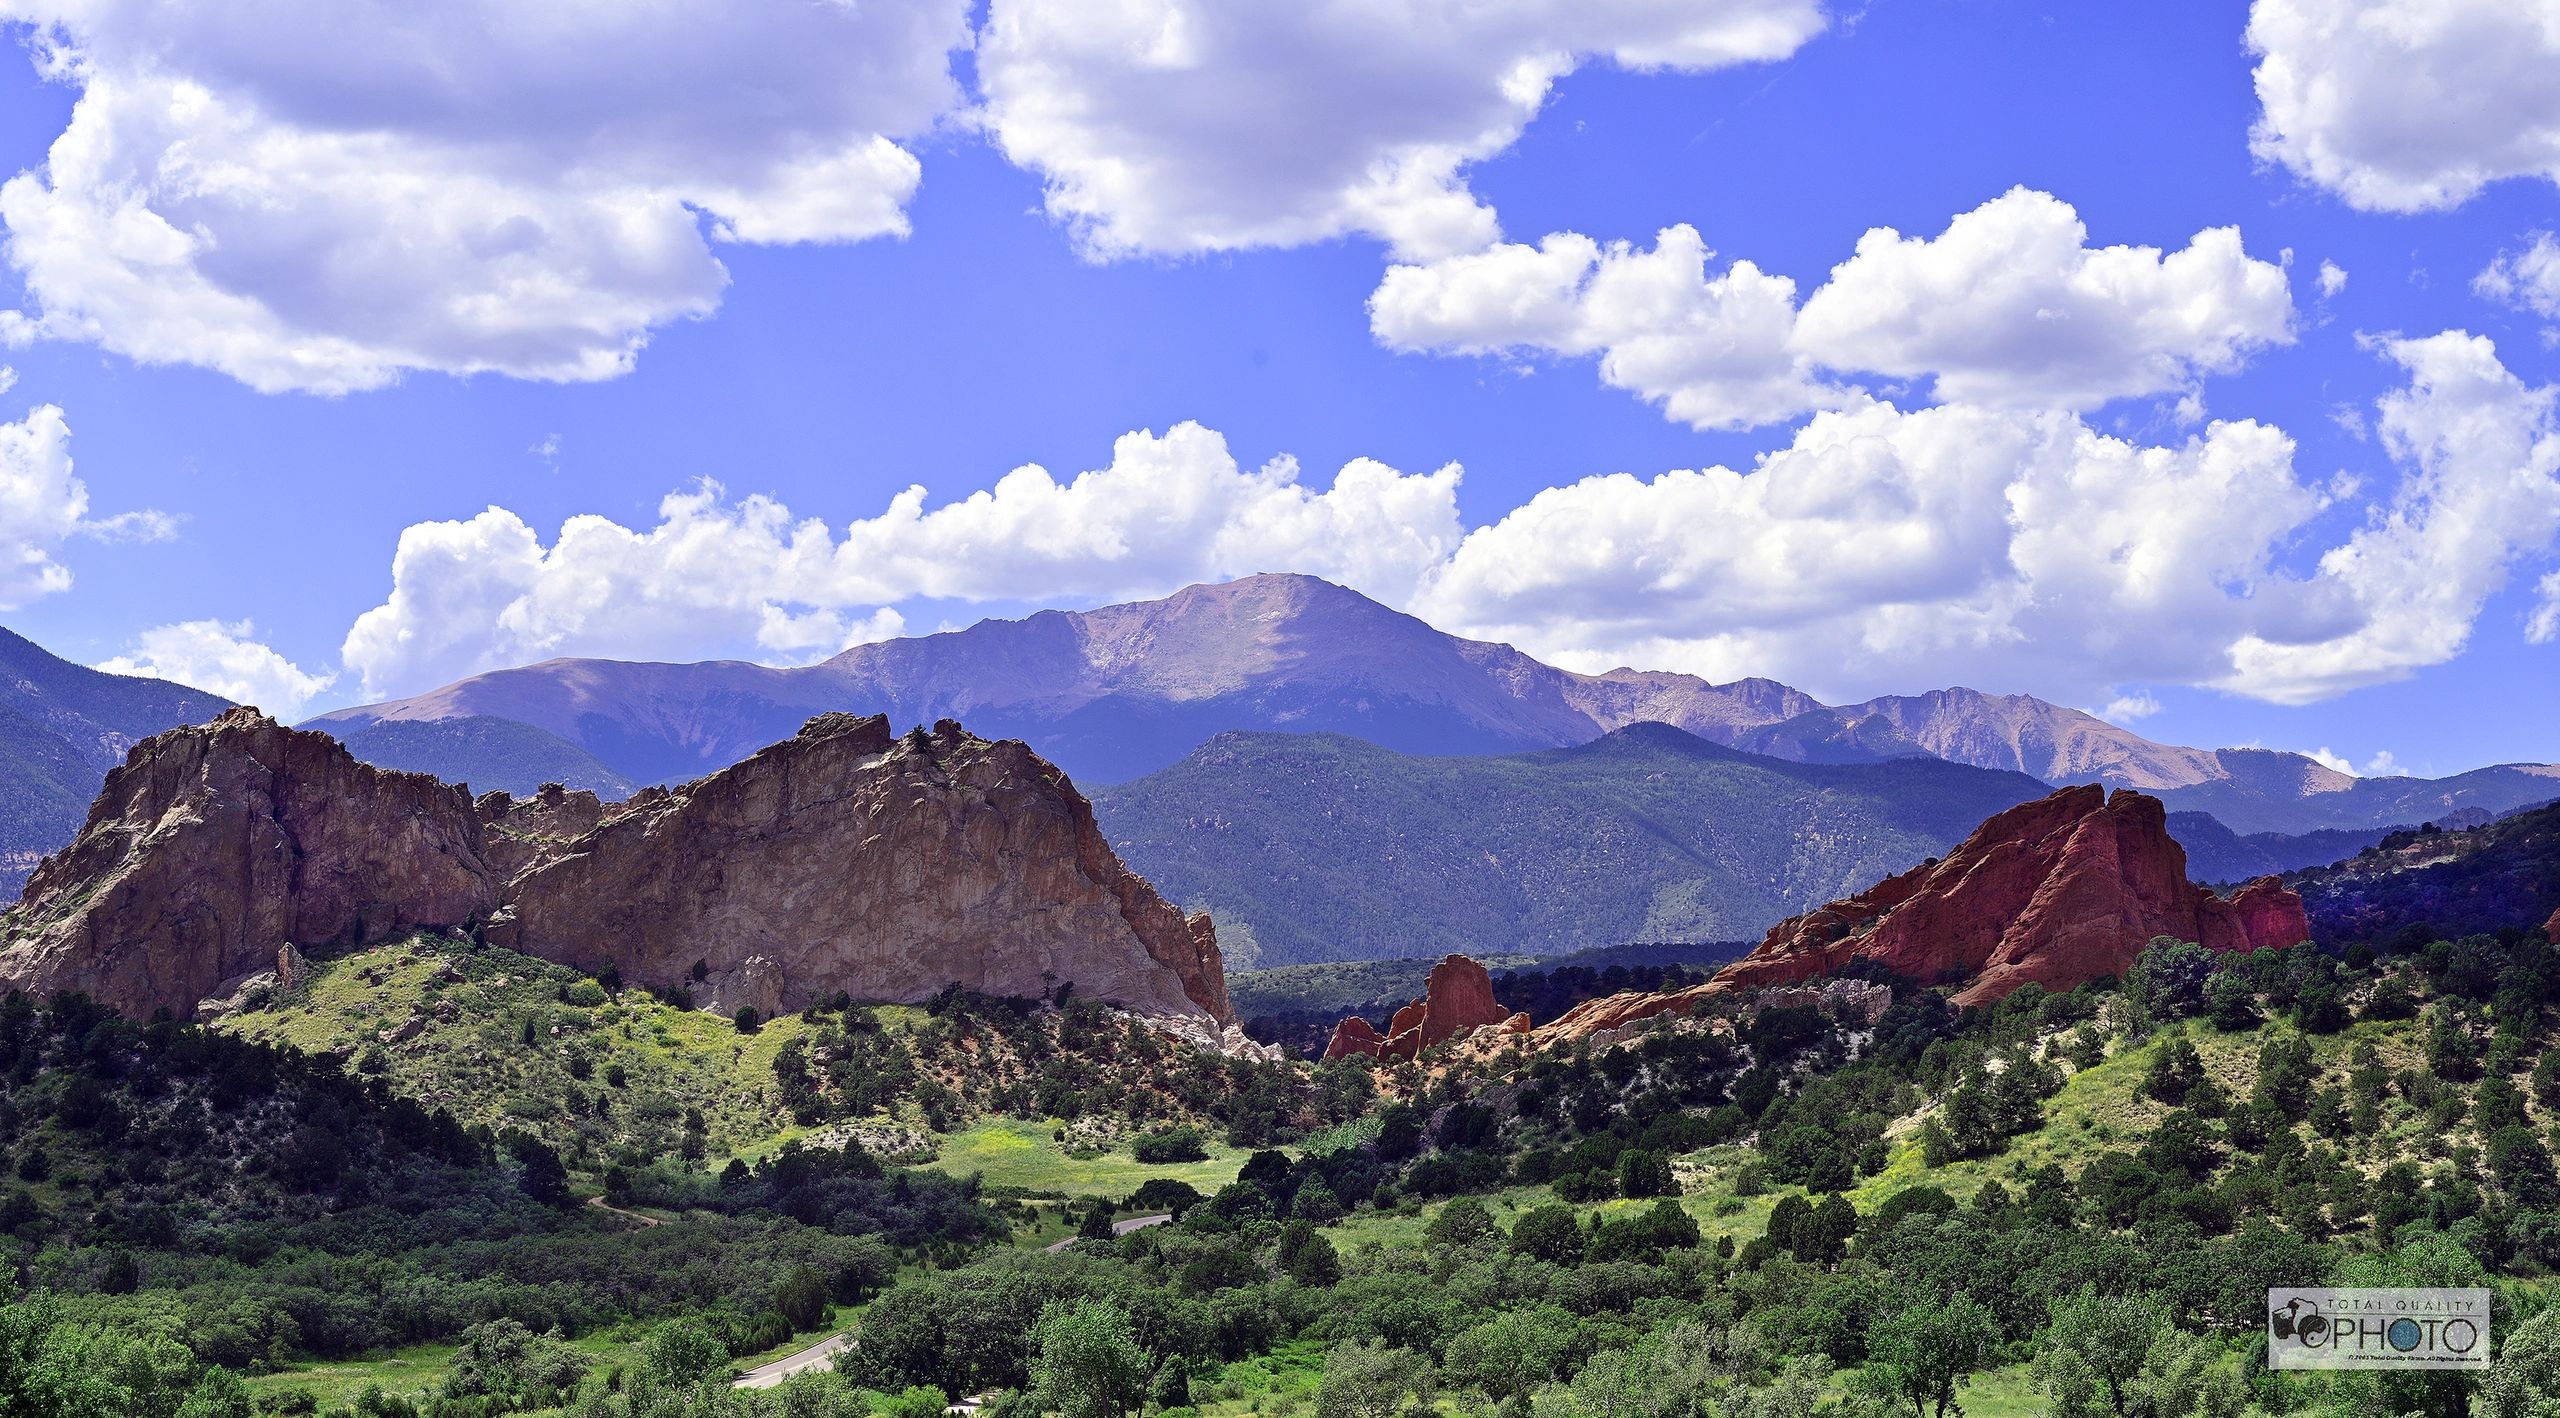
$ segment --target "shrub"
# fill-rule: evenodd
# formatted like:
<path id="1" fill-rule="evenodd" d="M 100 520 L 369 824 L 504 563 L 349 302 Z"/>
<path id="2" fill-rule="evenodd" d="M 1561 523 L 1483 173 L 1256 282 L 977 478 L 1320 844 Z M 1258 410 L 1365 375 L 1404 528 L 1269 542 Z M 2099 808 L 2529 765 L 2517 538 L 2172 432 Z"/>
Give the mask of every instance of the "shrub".
<path id="1" fill-rule="evenodd" d="M 1142 1164 L 1157 1165 L 1205 1161 L 1208 1155 L 1202 1133 L 1195 1127 L 1185 1125 L 1166 1128 L 1141 1136 L 1133 1142 L 1131 1150 L 1134 1159 Z"/>

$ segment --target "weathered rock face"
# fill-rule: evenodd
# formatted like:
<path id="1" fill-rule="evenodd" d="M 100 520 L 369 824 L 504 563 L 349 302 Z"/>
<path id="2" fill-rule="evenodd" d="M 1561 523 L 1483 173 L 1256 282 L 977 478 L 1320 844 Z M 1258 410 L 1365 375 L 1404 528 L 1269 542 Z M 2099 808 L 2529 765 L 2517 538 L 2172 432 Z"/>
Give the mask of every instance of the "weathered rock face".
<path id="1" fill-rule="evenodd" d="M 1993 816 L 1943 859 L 1887 879 L 1867 891 L 1782 923 L 1749 955 L 1720 971 L 1714 983 L 1730 988 L 1777 984 L 1835 972 L 1854 960 L 1870 961 L 1915 980 L 1963 982 L 1955 1000 L 1970 1005 L 1997 1000 L 2031 980 L 2056 991 L 2124 970 L 2151 939 L 2166 935 L 2223 951 L 2288 946 L 2310 938 L 2300 899 L 2271 879 L 2256 882 L 2227 902 L 2187 881 L 2183 849 L 2169 836 L 2160 800 L 2125 789 L 2111 796 L 2095 785 L 2068 788 Z"/>
<path id="2" fill-rule="evenodd" d="M 495 908 L 498 882 L 484 855 L 480 823 L 465 793 L 426 776 L 362 765 L 328 736 L 291 730 L 242 707 L 201 726 L 171 730 L 140 743 L 112 770 L 77 839 L 40 865 L 5 925 L 9 941 L 0 951 L 0 985 L 39 994 L 77 990 L 137 1017 L 165 1008 L 184 1017 L 258 972 L 293 970 L 293 949 L 362 943 L 420 927 L 458 924 Z"/>
<path id="3" fill-rule="evenodd" d="M 571 840 L 547 844 L 505 887 L 506 909 L 489 927 L 493 941 L 588 970 L 611 964 L 637 984 L 693 988 L 699 1001 L 720 1009 L 792 1010 L 841 990 L 863 999 L 919 1000 L 950 984 L 999 994 L 1046 994 L 1063 985 L 1145 1014 L 1232 1020 L 1218 949 L 1206 915 L 1188 919 L 1119 862 L 1066 777 L 1019 742 L 986 743 L 946 719 L 930 733 L 894 738 L 884 716 L 813 718 L 800 734 L 706 778 L 602 811 L 595 826 Z"/>
<path id="4" fill-rule="evenodd" d="M 501 790 L 483 793 L 474 806 L 483 824 L 486 857 L 502 881 L 509 879 L 600 825 L 606 808 L 595 793 L 546 783 L 534 795 L 520 800 Z"/>
<path id="5" fill-rule="evenodd" d="M 2544 923 L 2543 930 L 2547 939 L 2556 944 L 2560 944 L 2560 910 L 2555 910 L 2551 917 Z"/>
<path id="6" fill-rule="evenodd" d="M 484 923 L 496 942 L 585 969 L 615 964 L 636 984 L 694 987 L 702 1004 L 775 1013 L 844 991 L 862 999 L 919 1001 L 951 983 L 999 994 L 1048 994 L 1061 985 L 1162 1020 L 1209 1046 L 1241 1050 L 1208 917 L 1187 918 L 1117 860 L 1073 785 L 1019 742 L 984 743 L 946 721 L 931 734 L 893 740 L 883 717 L 821 716 L 792 739 L 680 790 L 651 789 L 618 806 L 563 789 L 479 800 L 427 776 L 362 765 L 335 741 L 237 709 L 205 727 L 175 730 L 142 743 L 113 774 L 78 840 L 39 868 L 0 945 L 0 988 L 84 992 L 133 1015 L 227 1006 L 289 982 L 304 949 L 359 944 L 418 928 Z"/>
<path id="7" fill-rule="evenodd" d="M 1489 974 L 1478 961 L 1453 953 L 1434 966 L 1427 978 L 1425 996 L 1397 1010 L 1384 1037 L 1362 1018 L 1343 1019 L 1329 1041 L 1324 1057 L 1330 1059 L 1356 1053 L 1381 1058 L 1415 1059 L 1424 1050 L 1487 1025 L 1504 1025 L 1513 1033 L 1528 1029 L 1528 1017 L 1507 1012 L 1494 998 Z"/>

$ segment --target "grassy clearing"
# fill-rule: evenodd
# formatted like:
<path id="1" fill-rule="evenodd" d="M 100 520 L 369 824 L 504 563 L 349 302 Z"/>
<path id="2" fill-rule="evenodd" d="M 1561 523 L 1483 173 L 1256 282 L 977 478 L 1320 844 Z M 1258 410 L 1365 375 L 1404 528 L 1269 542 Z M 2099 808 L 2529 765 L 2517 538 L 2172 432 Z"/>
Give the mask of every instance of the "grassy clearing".
<path id="1" fill-rule="evenodd" d="M 1071 1157 L 1054 1135 L 1058 1122 L 995 1117 L 940 1139 L 940 1155 L 929 1167 L 955 1176 L 977 1174 L 990 1186 L 1016 1189 L 1028 1194 L 1079 1199 L 1096 1196 L 1125 1196 L 1147 1181 L 1160 1177 L 1183 1181 L 1208 1194 L 1235 1180 L 1250 1153 L 1208 1139 L 1206 1162 L 1160 1165 L 1140 1164 L 1121 1150 L 1090 1158 Z"/>
<path id="2" fill-rule="evenodd" d="M 433 935 L 421 935 L 320 962 L 308 981 L 264 1010 L 234 1016 L 218 1025 L 245 1037 L 341 1055 L 428 1106 L 447 1108 L 463 1123 L 526 1129 L 575 1158 L 623 1143 L 673 1153 L 683 1146 L 690 1115 L 700 1115 L 703 1145 L 716 1157 L 767 1142 L 789 1129 L 770 1068 L 777 1052 L 804 1028 L 796 1015 L 777 1019 L 753 1034 L 741 1034 L 730 1020 L 703 1011 L 672 1008 L 634 989 L 609 997 L 587 976 L 534 958 Z"/>

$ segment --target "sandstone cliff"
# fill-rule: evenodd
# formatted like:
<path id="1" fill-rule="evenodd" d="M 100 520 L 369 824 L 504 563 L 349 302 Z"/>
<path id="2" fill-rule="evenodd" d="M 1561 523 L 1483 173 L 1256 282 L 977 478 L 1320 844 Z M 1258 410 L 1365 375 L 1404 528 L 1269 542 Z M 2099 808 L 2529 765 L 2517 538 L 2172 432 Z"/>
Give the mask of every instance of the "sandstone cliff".
<path id="1" fill-rule="evenodd" d="M 1335 1029 L 1323 1057 L 1330 1059 L 1359 1054 L 1377 1058 L 1414 1059 L 1423 1051 L 1485 1026 L 1502 1025 L 1508 1033 L 1524 1033 L 1529 1026 L 1528 1016 L 1507 1011 L 1495 1000 L 1488 972 L 1477 960 L 1453 953 L 1434 966 L 1427 978 L 1425 996 L 1397 1010 L 1385 1036 L 1359 1016 L 1345 1018 Z"/>
<path id="2" fill-rule="evenodd" d="M 78 840 L 42 866 L 5 924 L 0 987 L 83 991 L 135 1016 L 237 999 L 253 976 L 286 970 L 279 952 L 362 943 L 416 928 L 484 924 L 491 940 L 586 970 L 614 964 L 635 984 L 691 988 L 704 1005 L 781 1012 L 844 991 L 860 999 L 918 1001 L 951 984 L 1000 994 L 1048 994 L 1063 986 L 1160 1020 L 1205 1045 L 1240 1048 L 1208 917 L 1187 918 L 1119 862 L 1066 777 L 1018 742 L 985 743 L 950 723 L 898 740 L 882 717 L 820 716 L 794 737 L 704 779 L 607 806 L 588 793 L 548 788 L 525 800 L 494 792 L 478 800 L 429 777 L 362 765 L 334 740 L 236 709 L 206 727 L 175 730 L 142 743 L 110 778 Z"/>
<path id="3" fill-rule="evenodd" d="M 1838 970 L 1854 959 L 1868 961 L 1918 981 L 1962 983 L 1955 1000 L 1966 1005 L 1994 1001 L 2031 980 L 2056 991 L 2123 971 L 2150 940 L 2163 935 L 2223 951 L 2288 946 L 2311 938 L 2300 900 L 2272 879 L 2261 879 L 2228 901 L 2188 882 L 2183 850 L 2168 833 L 2162 802 L 2138 791 L 2070 787 L 1993 816 L 1944 858 L 1889 878 L 1869 890 L 1783 922 L 1752 953 L 1718 973 L 1717 982 L 1733 987 L 1784 983 Z"/>
<path id="4" fill-rule="evenodd" d="M 952 983 L 996 994 L 1049 994 L 1062 984 L 1144 1014 L 1232 1019 L 1216 942 L 1205 916 L 1187 919 L 1117 860 L 1083 799 L 1061 773 L 1017 741 L 987 743 L 945 719 L 930 732 L 893 737 L 885 717 L 831 714 L 812 719 L 800 734 L 707 777 L 603 812 L 594 828 L 539 850 L 505 887 L 506 908 L 489 928 L 496 942 L 588 970 L 614 964 L 631 981 L 661 988 L 688 987 L 716 1009 L 792 1010 L 842 990 L 862 999 L 919 1000 Z"/>
<path id="5" fill-rule="evenodd" d="M 172 730 L 139 743 L 113 771 L 73 844 L 43 861 L 5 922 L 7 945 L 0 949 L 0 984 L 41 995 L 76 990 L 138 1017 L 166 1008 L 182 1016 L 251 975 L 280 967 L 280 951 L 368 942 L 418 927 L 461 924 L 496 907 L 496 881 L 484 857 L 480 823 L 465 793 L 429 777 L 361 765 L 328 737 L 289 729 L 241 707 L 205 725 Z"/>
<path id="6" fill-rule="evenodd" d="M 2300 898 L 2272 878 L 2260 879 L 2226 901 L 2187 881 L 2184 851 L 2168 833 L 2164 805 L 2146 794 L 2091 785 L 2064 789 L 1992 816 L 1946 856 L 1886 879 L 1865 891 L 1782 922 L 1751 952 L 1699 987 L 1668 994 L 1637 993 L 1586 1002 L 1533 1034 L 1541 1047 L 1598 1035 L 1659 1014 L 1686 1012 L 1708 1001 L 1834 974 L 1854 962 L 1867 961 L 1921 983 L 1958 985 L 1957 1004 L 1992 1003 L 2031 980 L 2055 991 L 2123 972 L 2152 938 L 2167 936 L 2224 951 L 2291 946 L 2312 936 Z"/>

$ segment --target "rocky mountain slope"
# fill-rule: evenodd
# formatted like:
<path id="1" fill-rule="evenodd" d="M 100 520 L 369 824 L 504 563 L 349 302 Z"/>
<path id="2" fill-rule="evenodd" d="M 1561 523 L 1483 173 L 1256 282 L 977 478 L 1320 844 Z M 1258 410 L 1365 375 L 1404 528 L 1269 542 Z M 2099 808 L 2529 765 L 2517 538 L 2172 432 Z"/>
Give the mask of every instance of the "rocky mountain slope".
<path id="1" fill-rule="evenodd" d="M 2365 944 L 2400 949 L 2434 940 L 2560 925 L 2560 804 L 2516 814 L 2486 825 L 2456 830 L 2412 831 L 2392 834 L 2374 847 L 2332 867 L 2299 873 L 2291 882 L 2305 902 L 2317 938 L 2329 945 Z"/>
<path id="2" fill-rule="evenodd" d="M 383 722 L 488 717 L 516 720 L 572 743 L 636 782 L 677 781 L 735 761 L 824 709 L 885 713 L 902 726 L 957 716 L 998 737 L 1021 737 L 1087 784 L 1128 780 L 1170 766 L 1208 738 L 1225 731 L 1332 732 L 1415 754 L 1480 755 L 1578 744 L 1638 722 L 1664 722 L 1719 743 L 1801 762 L 1875 762 L 1916 755 L 2028 775 L 2048 784 L 2088 781 L 2165 793 L 2174 807 L 2215 813 L 2239 833 L 2392 827 L 2461 805 L 2500 812 L 2560 796 L 2560 771 L 2532 766 L 2490 769 L 2443 782 L 2353 779 L 2297 754 L 2160 745 L 2086 713 L 2025 696 L 1952 689 L 1833 707 L 1771 680 L 1715 684 L 1689 675 L 1622 669 L 1591 676 L 1548 666 L 1511 647 L 1452 636 L 1341 587 L 1300 575 L 1265 575 L 1187 589 L 1160 600 L 978 623 L 964 630 L 857 647 L 819 665 L 783 670 L 732 662 L 679 665 L 565 659 L 478 676 L 411 698 L 340 711 L 319 722 L 336 733 Z M 456 763 L 473 782 L 497 777 Z"/>
<path id="3" fill-rule="evenodd" d="M 425 773 L 476 789 L 529 794 L 550 783 L 595 793 L 607 801 L 619 801 L 637 792 L 642 785 L 611 768 L 584 749 L 552 733 L 518 721 L 488 716 L 470 716 L 441 720 L 392 720 L 354 726 L 338 737 L 356 757 L 378 766 Z"/>
<path id="4" fill-rule="evenodd" d="M 1413 757 L 1334 735 L 1234 734 L 1216 738 L 1172 770 L 1094 792 L 1103 827 L 1132 865 L 1185 907 L 1213 909 L 1240 954 L 1249 934 L 1256 965 L 1406 957 L 1445 952 L 1549 954 L 1638 940 L 1750 940 L 1781 918 L 1946 849 L 1988 814 L 2048 791 L 2034 779 L 1921 758 L 1855 765 L 1804 765 L 1737 752 L 1663 725 L 1637 725 L 1575 748 L 1489 757 Z"/>
<path id="5" fill-rule="evenodd" d="M 209 720 L 229 706 L 220 697 L 161 680 L 104 673 L 65 661 L 18 635 L 0 629 L 0 894 L 15 895 L 42 856 L 71 840 L 108 771 L 140 739 L 178 725 Z"/>
<path id="6" fill-rule="evenodd" d="M 350 947 L 422 928 L 475 929 L 524 952 L 674 992 L 698 988 L 722 1008 L 794 1009 L 835 994 L 912 1002 L 953 983 L 994 994 L 1040 995 L 1065 987 L 1180 1024 L 1212 1042 L 1230 1018 L 1216 943 L 1205 917 L 1189 921 L 1119 863 L 1071 783 L 1018 743 L 985 743 L 950 723 L 895 739 L 881 717 L 824 716 L 745 762 L 674 791 L 653 790 L 608 810 L 588 794 L 553 791 L 523 802 L 360 763 L 337 742 L 236 708 L 205 727 L 174 730 L 142 742 L 112 774 L 74 845 L 44 863 L 19 906 L 1 919 L 0 982 L 39 994 L 78 989 L 137 1017 L 165 1008 L 184 1017 L 270 968 L 290 973 L 298 951 Z"/>

